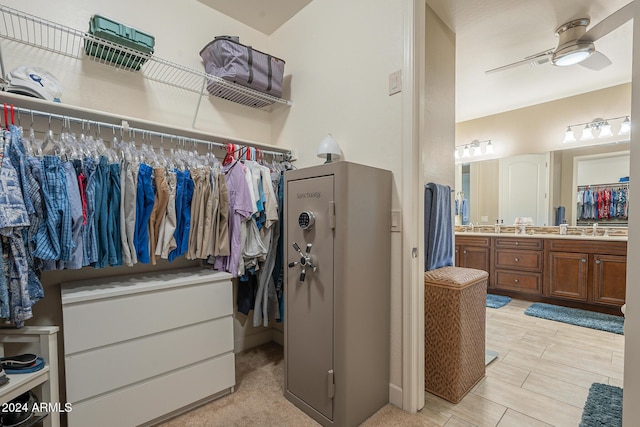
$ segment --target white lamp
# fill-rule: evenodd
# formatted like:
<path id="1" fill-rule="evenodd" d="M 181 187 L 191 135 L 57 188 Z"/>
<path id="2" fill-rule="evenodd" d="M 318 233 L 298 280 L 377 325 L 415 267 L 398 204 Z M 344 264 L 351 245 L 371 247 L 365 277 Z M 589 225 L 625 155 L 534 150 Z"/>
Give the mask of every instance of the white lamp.
<path id="1" fill-rule="evenodd" d="M 489 155 L 490 154 L 494 154 L 494 148 L 492 143 L 491 140 L 489 140 L 485 148 L 485 154 Z"/>
<path id="2" fill-rule="evenodd" d="M 341 150 L 337 142 L 330 133 L 324 137 L 320 144 L 318 148 L 317 155 L 320 158 L 326 158 L 325 163 L 331 163 L 334 157 L 337 159 L 341 157 Z"/>

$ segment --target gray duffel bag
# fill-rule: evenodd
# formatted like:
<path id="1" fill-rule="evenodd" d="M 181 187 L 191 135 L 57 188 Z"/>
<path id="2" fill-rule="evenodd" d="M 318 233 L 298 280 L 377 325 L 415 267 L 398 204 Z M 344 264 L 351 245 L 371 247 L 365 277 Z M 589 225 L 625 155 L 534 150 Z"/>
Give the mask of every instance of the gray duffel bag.
<path id="1" fill-rule="evenodd" d="M 256 90 L 277 97 L 281 97 L 285 61 L 242 44 L 237 37 L 218 36 L 200 51 L 200 55 L 203 59 L 206 73 Z M 212 94 L 216 94 L 216 85 L 214 81 L 210 81 L 206 89 Z"/>

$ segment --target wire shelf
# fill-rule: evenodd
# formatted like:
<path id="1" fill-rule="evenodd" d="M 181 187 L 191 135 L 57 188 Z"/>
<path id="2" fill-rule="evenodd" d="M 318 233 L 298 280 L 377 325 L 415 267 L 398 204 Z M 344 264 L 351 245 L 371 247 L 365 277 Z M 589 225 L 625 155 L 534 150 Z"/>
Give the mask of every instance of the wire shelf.
<path id="1" fill-rule="evenodd" d="M 259 92 L 194 69 L 97 37 L 91 34 L 61 25 L 51 21 L 4 6 L 0 6 L 0 37 L 61 55 L 78 59 L 86 58 L 122 70 L 139 73 L 148 79 L 204 95 L 208 89 L 209 94 L 247 106 L 259 109 L 266 109 L 275 104 L 290 105 L 290 101 Z M 84 54 L 91 49 L 92 55 Z"/>

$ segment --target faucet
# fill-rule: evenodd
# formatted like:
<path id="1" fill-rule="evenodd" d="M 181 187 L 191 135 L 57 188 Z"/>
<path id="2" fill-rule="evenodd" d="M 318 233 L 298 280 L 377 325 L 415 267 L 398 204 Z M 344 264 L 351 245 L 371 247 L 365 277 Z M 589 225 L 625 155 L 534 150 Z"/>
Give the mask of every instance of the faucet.
<path id="1" fill-rule="evenodd" d="M 474 225 L 472 222 L 468 225 L 470 225 L 470 228 L 471 232 L 474 232 Z"/>
<path id="2" fill-rule="evenodd" d="M 598 223 L 594 223 L 592 226 L 592 234 L 593 236 L 597 236 L 598 235 L 597 233 Z"/>

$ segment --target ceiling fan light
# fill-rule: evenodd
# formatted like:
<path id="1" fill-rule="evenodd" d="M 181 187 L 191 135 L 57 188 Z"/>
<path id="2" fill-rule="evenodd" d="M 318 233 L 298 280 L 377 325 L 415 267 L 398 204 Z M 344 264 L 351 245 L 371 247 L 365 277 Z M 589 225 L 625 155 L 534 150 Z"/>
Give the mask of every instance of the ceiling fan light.
<path id="1" fill-rule="evenodd" d="M 631 123 L 629 118 L 628 115 L 622 123 L 621 122 L 621 127 L 619 132 L 618 135 L 629 135 L 630 133 L 630 129 Z"/>
<path id="2" fill-rule="evenodd" d="M 591 127 L 587 124 L 583 130 L 580 140 L 583 141 L 590 140 L 594 139 L 594 135 L 593 135 Z"/>
<path id="3" fill-rule="evenodd" d="M 600 127 L 600 131 L 599 138 L 606 138 L 611 137 L 613 136 L 613 132 L 611 130 L 611 125 L 607 122 L 609 121 L 605 121 L 603 125 Z"/>
<path id="4" fill-rule="evenodd" d="M 568 66 L 580 63 L 592 55 L 595 50 L 593 43 L 582 43 L 578 42 L 567 46 L 561 47 L 554 52 L 551 59 L 552 63 L 557 66 Z"/>
<path id="5" fill-rule="evenodd" d="M 568 126 L 566 131 L 565 132 L 563 143 L 568 143 L 575 142 L 576 140 L 574 131 L 572 130 L 570 126 Z"/>

